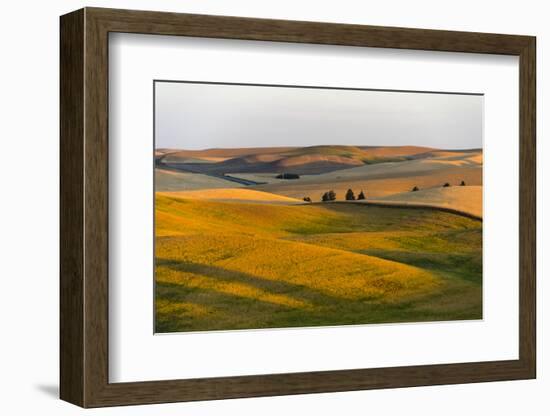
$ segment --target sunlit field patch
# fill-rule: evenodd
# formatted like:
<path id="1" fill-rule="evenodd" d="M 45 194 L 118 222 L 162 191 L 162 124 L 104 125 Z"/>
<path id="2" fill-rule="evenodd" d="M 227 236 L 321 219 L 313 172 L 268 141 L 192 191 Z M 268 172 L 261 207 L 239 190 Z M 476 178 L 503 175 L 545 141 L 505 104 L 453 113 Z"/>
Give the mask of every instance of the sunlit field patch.
<path id="1" fill-rule="evenodd" d="M 156 332 L 166 332 L 403 322 L 481 318 L 481 222 L 453 214 L 430 209 L 388 208 L 339 203 L 331 204 L 277 205 L 267 203 L 224 202 L 181 198 L 177 196 L 156 195 Z"/>

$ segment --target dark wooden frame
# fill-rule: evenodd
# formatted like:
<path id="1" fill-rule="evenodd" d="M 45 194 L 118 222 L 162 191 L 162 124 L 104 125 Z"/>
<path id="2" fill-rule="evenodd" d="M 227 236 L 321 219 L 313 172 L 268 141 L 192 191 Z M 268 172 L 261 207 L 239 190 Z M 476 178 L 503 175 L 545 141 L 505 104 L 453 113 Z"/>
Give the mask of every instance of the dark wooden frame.
<path id="1" fill-rule="evenodd" d="M 523 36 L 413 29 L 215 16 L 91 8 L 85 8 L 63 16 L 60 21 L 61 37 L 61 82 L 60 101 L 61 159 L 60 326 L 60 395 L 62 399 L 83 407 L 90 407 L 343 391 L 384 388 L 526 379 L 536 378 L 535 232 L 536 228 L 535 110 L 536 102 L 535 78 L 536 42 L 535 37 Z M 520 142 L 520 185 L 519 360 L 330 371 L 128 383 L 109 383 L 108 371 L 108 32 L 119 32 L 357 46 L 512 55 L 520 56 Z"/>

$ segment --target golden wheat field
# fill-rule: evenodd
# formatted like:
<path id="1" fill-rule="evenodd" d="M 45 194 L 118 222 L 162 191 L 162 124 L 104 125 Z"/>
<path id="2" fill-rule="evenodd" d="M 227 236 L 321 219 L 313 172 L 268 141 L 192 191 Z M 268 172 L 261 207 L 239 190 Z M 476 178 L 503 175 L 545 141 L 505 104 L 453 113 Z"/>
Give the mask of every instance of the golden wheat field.
<path id="1" fill-rule="evenodd" d="M 468 319 L 481 319 L 481 221 L 432 209 L 378 207 L 342 202 L 297 204 L 295 200 L 258 191 L 236 188 L 223 190 L 157 193 L 155 214 L 156 228 L 156 332 L 168 332 L 311 326 Z"/>

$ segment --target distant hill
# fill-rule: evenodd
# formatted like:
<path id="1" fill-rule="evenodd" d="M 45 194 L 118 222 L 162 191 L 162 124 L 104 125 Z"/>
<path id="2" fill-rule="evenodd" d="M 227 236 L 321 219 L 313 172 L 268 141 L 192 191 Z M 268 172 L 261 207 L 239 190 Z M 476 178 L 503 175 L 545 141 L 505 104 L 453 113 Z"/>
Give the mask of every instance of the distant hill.
<path id="1" fill-rule="evenodd" d="M 366 151 L 373 157 L 379 157 L 412 156 L 424 153 L 431 151 L 438 150 L 433 148 L 418 146 L 361 146 L 360 148 Z"/>
<path id="2" fill-rule="evenodd" d="M 182 159 L 193 158 L 219 158 L 228 159 L 238 157 L 243 157 L 248 155 L 261 154 L 279 153 L 290 150 L 295 149 L 295 147 L 260 147 L 258 148 L 218 148 L 199 150 L 193 150 L 173 149 L 169 151 L 166 149 L 159 149 L 156 151 L 163 151 L 164 154 L 170 153 L 166 156 L 167 161 L 176 162 Z"/>
<path id="3" fill-rule="evenodd" d="M 366 165 L 388 162 L 396 162 L 408 160 L 420 154 L 427 154 L 438 149 L 415 146 L 376 147 L 362 146 L 332 145 L 301 147 L 212 149 L 192 151 L 188 150 L 180 150 L 169 153 L 163 151 L 163 162 L 169 164 L 187 164 L 192 172 L 214 174 L 249 173 L 286 172 L 300 174 L 319 174 Z"/>
<path id="4" fill-rule="evenodd" d="M 452 185 L 459 185 L 463 180 L 469 186 L 482 186 L 482 180 L 483 158 L 482 151 L 477 152 L 450 152 L 446 156 L 436 155 L 429 157 L 395 162 L 356 166 L 323 174 L 302 176 L 300 180 L 292 182 L 270 179 L 267 174 L 234 174 L 246 179 L 267 183 L 255 187 L 257 189 L 297 198 L 301 198 L 305 196 L 311 197 L 313 201 L 319 201 L 323 193 L 329 190 L 334 190 L 340 200 L 349 188 L 353 189 L 356 193 L 363 189 L 367 194 L 367 199 L 376 199 L 398 193 L 407 193 L 416 185 L 422 190 L 429 188 L 439 187 L 448 182 Z"/>

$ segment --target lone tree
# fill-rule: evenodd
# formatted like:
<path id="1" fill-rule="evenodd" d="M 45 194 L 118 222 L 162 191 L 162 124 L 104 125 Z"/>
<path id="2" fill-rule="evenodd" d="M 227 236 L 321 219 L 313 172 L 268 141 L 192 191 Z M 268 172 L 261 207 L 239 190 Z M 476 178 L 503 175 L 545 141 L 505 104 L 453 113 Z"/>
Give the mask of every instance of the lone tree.
<path id="1" fill-rule="evenodd" d="M 357 200 L 362 200 L 366 199 L 365 195 L 362 189 L 361 191 L 358 195 Z"/>
<path id="2" fill-rule="evenodd" d="M 420 189 L 416 186 L 414 186 L 412 190 L 412 192 L 420 191 L 418 190 Z"/>
<path id="3" fill-rule="evenodd" d="M 450 187 L 450 185 L 448 182 L 444 184 L 443 187 Z"/>
<path id="4" fill-rule="evenodd" d="M 308 196 L 307 196 L 302 199 L 306 202 L 311 202 L 311 198 Z"/>
<path id="5" fill-rule="evenodd" d="M 460 186 L 465 186 L 466 185 L 464 180 L 462 180 L 460 184 Z"/>
<path id="6" fill-rule="evenodd" d="M 354 193 L 352 189 L 348 189 L 346 193 L 345 198 L 347 200 L 354 200 L 356 199 Z"/>

